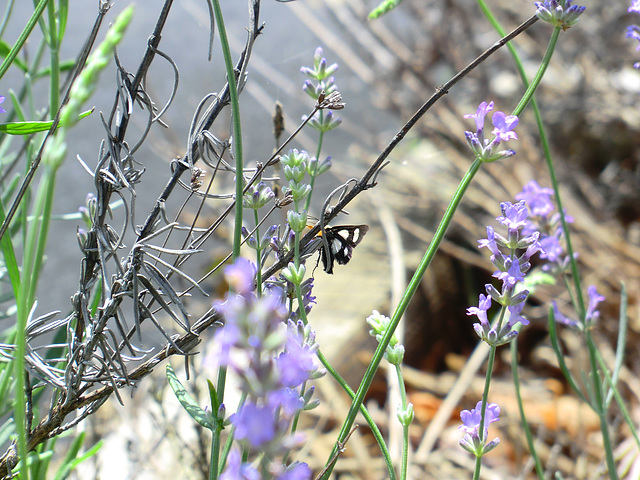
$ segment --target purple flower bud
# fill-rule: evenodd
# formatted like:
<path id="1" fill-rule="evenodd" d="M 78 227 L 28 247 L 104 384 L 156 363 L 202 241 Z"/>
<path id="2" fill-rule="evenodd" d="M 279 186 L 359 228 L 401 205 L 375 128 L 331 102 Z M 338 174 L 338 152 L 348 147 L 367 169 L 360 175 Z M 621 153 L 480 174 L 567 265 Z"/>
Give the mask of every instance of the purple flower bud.
<path id="1" fill-rule="evenodd" d="M 543 2 L 533 2 L 537 9 L 536 14 L 540 19 L 549 23 L 556 27 L 560 27 L 565 31 L 579 20 L 579 16 L 585 11 L 586 7 L 583 6 L 571 5 L 571 0 L 546 0 Z"/>
<path id="2" fill-rule="evenodd" d="M 480 322 L 481 328 L 489 328 L 490 324 L 487 317 L 487 312 L 491 306 L 491 297 L 480 293 L 479 298 L 479 307 L 469 307 L 467 310 L 467 315 L 476 315 Z"/>
<path id="3" fill-rule="evenodd" d="M 475 114 L 465 114 L 463 118 L 471 118 L 475 120 L 476 126 L 476 132 L 479 139 L 483 140 L 483 131 L 485 120 L 486 114 L 494 108 L 494 102 L 492 101 L 488 104 L 484 101 L 479 105 Z"/>
<path id="4" fill-rule="evenodd" d="M 592 324 L 597 321 L 599 317 L 599 313 L 596 309 L 599 303 L 605 300 L 605 297 L 597 293 L 596 286 L 592 285 L 588 287 L 588 293 L 589 301 L 587 310 L 586 315 L 586 324 Z"/>

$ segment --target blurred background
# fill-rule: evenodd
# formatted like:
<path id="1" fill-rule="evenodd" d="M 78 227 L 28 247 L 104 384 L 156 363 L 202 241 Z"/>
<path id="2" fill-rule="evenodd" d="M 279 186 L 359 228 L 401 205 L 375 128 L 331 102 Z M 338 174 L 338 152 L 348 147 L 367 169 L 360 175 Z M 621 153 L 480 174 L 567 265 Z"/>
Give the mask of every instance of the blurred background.
<path id="1" fill-rule="evenodd" d="M 344 123 L 326 135 L 323 153 L 332 157 L 332 174 L 322 177 L 311 212 L 319 215 L 324 196 L 351 177 L 359 178 L 412 114 L 445 82 L 499 38 L 473 0 L 407 0 L 381 20 L 369 21 L 366 14 L 377 4 L 371 0 L 303 0 L 287 3 L 264 0 L 261 13 L 266 29 L 256 42 L 241 105 L 246 158 L 250 164 L 267 161 L 275 146 L 272 119 L 276 101 L 283 105 L 286 133 L 291 133 L 314 103 L 302 90 L 301 65 L 311 66 L 315 47 L 322 46 L 328 62 L 340 64 L 335 80 L 347 106 L 339 114 Z M 640 389 L 638 355 L 640 272 L 640 113 L 638 109 L 640 73 L 632 68 L 639 55 L 623 32 L 636 18 L 626 13 L 627 5 L 590 2 L 579 23 L 562 34 L 550 66 L 536 96 L 546 125 L 567 211 L 575 219 L 572 235 L 585 285 L 594 285 L 606 297 L 594 335 L 603 348 L 616 342 L 622 281 L 629 292 L 628 353 L 620 382 L 632 414 L 637 420 Z M 355 390 L 375 346 L 364 320 L 374 309 L 390 314 L 424 252 L 454 190 L 473 160 L 462 133 L 474 127 L 463 115 L 474 112 L 481 101 L 495 101 L 497 110 L 510 113 L 525 92 L 509 54 L 504 47 L 457 85 L 433 107 L 392 154 L 374 189 L 364 192 L 335 223 L 368 224 L 371 228 L 350 262 L 330 276 L 316 269 L 315 293 L 318 302 L 310 316 L 322 349 Z M 530 179 L 547 188 L 550 184 L 532 112 L 526 109 L 517 128 L 519 140 L 508 144 L 518 155 L 483 167 L 472 185 L 403 322 L 409 395 L 417 414 L 411 433 L 415 453 L 411 458 L 415 478 L 468 478 L 473 459 L 458 447 L 459 410 L 472 408 L 482 393 L 484 363 L 467 361 L 478 343 L 465 308 L 475 304 L 494 268 L 476 243 L 500 211 L 499 202 L 512 200 Z M 161 368 L 125 400 L 125 407 L 109 403 L 81 425 L 94 439 L 107 441 L 98 456 L 82 466 L 82 478 L 206 478 L 208 436 L 191 422 L 168 389 Z M 545 466 L 573 478 L 592 478 L 601 461 L 597 419 L 571 395 L 558 370 L 547 336 L 547 312 L 551 298 L 564 307 L 570 300 L 560 285 L 538 290 L 525 311 L 532 324 L 519 335 L 520 366 L 531 420 Z M 195 108 L 205 94 L 218 91 L 225 79 L 217 38 L 211 63 L 207 60 L 209 25 L 205 2 L 183 0 L 174 5 L 159 48 L 176 62 L 181 74 L 176 98 L 163 119 L 170 128 L 155 127 L 136 159 L 147 169 L 135 203 L 142 222 L 168 178 L 170 160 L 186 150 L 186 136 Z M 109 67 L 93 99 L 97 111 L 69 133 L 69 152 L 54 209 L 60 214 L 78 211 L 94 183 L 74 159 L 76 154 L 93 167 L 104 131 L 98 112 L 109 112 L 114 99 L 115 68 Z M 489 455 L 485 478 L 533 478 L 519 426 L 506 349 L 499 354 L 491 395 L 503 409 L 500 447 Z M 51 241 L 56 253 L 48 257 L 38 304 L 40 312 L 70 309 L 69 297 L 77 290 L 80 255 L 75 238 L 77 222 L 60 220 L 53 225 Z M 298 459 L 319 471 L 327 458 L 350 402 L 331 380 L 323 379 L 317 389 L 323 404 L 305 417 L 313 439 Z M 386 478 L 384 464 L 365 426 L 354 434 L 336 468 L 335 478 Z M 161 2 L 139 2 L 133 22 L 118 50 L 121 64 L 135 72 L 157 17 Z M 367 403 L 384 434 L 396 439 L 394 394 L 381 370 Z M 531 79 L 539 66 L 553 28 L 539 21 L 514 41 Z M 95 4 L 70 0 L 70 16 L 63 51 L 74 59 L 96 16 Z M 246 1 L 223 1 L 227 31 L 236 56 L 244 45 L 248 23 Z M 518 0 L 490 4 L 505 30 L 510 31 L 536 12 L 532 1 Z M 155 61 L 146 88 L 161 106 L 169 93 L 173 74 L 168 66 Z M 223 231 L 190 269 L 202 275 L 230 250 Z M 205 379 L 216 375 L 207 361 L 206 337 L 194 364 L 192 388 L 207 403 Z M 563 329 L 561 336 L 571 368 L 580 369 L 586 360 L 575 335 Z M 306 129 L 292 145 L 315 152 L 316 131 Z M 629 434 L 619 429 L 620 455 L 637 465 L 636 453 L 624 449 Z M 459 377 L 467 379 L 458 401 L 444 401 Z M 215 277 L 204 286 L 214 299 L 225 289 Z M 207 310 L 213 299 L 193 298 L 195 312 Z M 108 18 L 113 19 L 129 2 L 115 2 Z M 214 217 L 221 207 L 212 203 L 204 215 Z M 11 87 L 9 75 L 0 84 L 1 93 Z M 217 125 L 222 138 L 228 133 L 229 123 Z M 21 4 L 26 19 L 30 13 L 26 2 Z M 180 358 L 170 360 L 178 371 Z"/>

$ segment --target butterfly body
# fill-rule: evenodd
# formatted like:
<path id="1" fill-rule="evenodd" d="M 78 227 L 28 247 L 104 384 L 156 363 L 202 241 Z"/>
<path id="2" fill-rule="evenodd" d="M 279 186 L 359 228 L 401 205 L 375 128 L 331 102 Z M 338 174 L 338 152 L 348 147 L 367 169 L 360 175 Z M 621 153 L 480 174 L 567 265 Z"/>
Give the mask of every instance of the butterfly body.
<path id="1" fill-rule="evenodd" d="M 320 257 L 322 261 L 324 271 L 329 274 L 333 274 L 333 267 L 336 262 L 340 265 L 346 265 L 351 259 L 353 250 L 362 240 L 369 228 L 367 225 L 341 225 L 343 226 L 329 227 L 325 228 L 324 233 L 324 238 L 320 247 Z"/>

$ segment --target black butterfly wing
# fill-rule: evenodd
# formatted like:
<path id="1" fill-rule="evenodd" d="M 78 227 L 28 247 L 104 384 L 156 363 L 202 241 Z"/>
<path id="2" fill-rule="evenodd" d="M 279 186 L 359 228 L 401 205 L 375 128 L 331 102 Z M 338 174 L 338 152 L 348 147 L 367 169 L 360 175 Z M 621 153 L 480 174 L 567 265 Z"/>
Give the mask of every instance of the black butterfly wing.
<path id="1" fill-rule="evenodd" d="M 329 249 L 323 244 L 321 250 L 321 257 L 324 271 L 329 274 L 333 273 L 334 261 L 343 266 L 351 260 L 353 250 L 362 240 L 369 228 L 367 225 L 344 225 L 325 229 L 325 234 Z"/>

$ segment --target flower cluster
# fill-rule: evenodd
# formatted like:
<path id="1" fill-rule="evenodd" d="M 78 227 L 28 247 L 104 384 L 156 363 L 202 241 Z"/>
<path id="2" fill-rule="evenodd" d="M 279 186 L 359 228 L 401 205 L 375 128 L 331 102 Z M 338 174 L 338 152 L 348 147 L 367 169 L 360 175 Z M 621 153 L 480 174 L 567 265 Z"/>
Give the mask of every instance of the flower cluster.
<path id="1" fill-rule="evenodd" d="M 494 231 L 493 227 L 487 226 L 487 238 L 478 241 L 480 248 L 487 247 L 491 253 L 491 261 L 499 269 L 492 275 L 503 282 L 500 292 L 491 283 L 485 286 L 488 295 L 480 294 L 478 307 L 471 307 L 467 309 L 467 315 L 477 315 L 479 322 L 474 324 L 474 329 L 480 338 L 491 345 L 498 346 L 508 343 L 518 335 L 514 327 L 518 322 L 525 326 L 529 323 L 527 319 L 520 315 L 529 292 L 521 287 L 524 277 L 531 267 L 530 258 L 541 249 L 538 239 L 540 233 L 536 231 L 525 234 L 524 229 L 527 224 L 528 212 L 524 200 L 515 204 L 506 201 L 501 204 L 502 215 L 496 219 L 508 229 L 506 238 Z M 492 326 L 488 319 L 487 313 L 492 304 L 492 299 L 506 308 L 509 316 L 508 321 L 504 322 L 505 309 L 496 325 Z"/>
<path id="2" fill-rule="evenodd" d="M 553 189 L 540 187 L 536 181 L 530 181 L 516 197 L 517 200 L 524 201 L 527 206 L 529 214 L 524 232 L 529 233 L 536 231 L 540 232 L 539 242 L 541 247 L 540 258 L 545 261 L 541 270 L 551 274 L 560 274 L 566 272 L 570 259 L 567 255 L 563 246 L 564 232 L 559 213 L 555 211 L 555 205 L 553 201 Z M 567 223 L 573 223 L 573 218 L 565 213 L 565 219 Z"/>
<path id="3" fill-rule="evenodd" d="M 289 451 L 304 442 L 304 435 L 290 432 L 293 419 L 302 411 L 310 409 L 318 404 L 312 400 L 314 388 L 305 388 L 307 381 L 320 377 L 324 372 L 317 366 L 315 334 L 300 322 L 295 322 L 287 318 L 287 310 L 283 304 L 283 293 L 276 288 L 270 289 L 260 298 L 253 295 L 255 276 L 255 266 L 247 260 L 241 258 L 225 269 L 225 277 L 233 292 L 226 300 L 215 307 L 224 316 L 225 326 L 215 338 L 216 351 L 219 362 L 234 371 L 239 378 L 246 400 L 228 420 L 235 426 L 235 437 L 243 446 L 244 451 L 255 456 L 260 463 L 259 471 L 268 472 L 269 478 L 280 479 L 292 478 L 309 479 L 312 473 L 306 464 L 296 463 L 284 465 L 282 459 Z M 231 453 L 223 478 L 254 478 L 255 465 L 241 461 L 238 453 Z"/>
<path id="4" fill-rule="evenodd" d="M 482 401 L 479 401 L 476 405 L 475 409 L 469 410 L 463 410 L 460 415 L 463 424 L 457 428 L 465 433 L 464 437 L 459 442 L 461 447 L 478 457 L 480 457 L 492 450 L 499 444 L 499 438 L 496 438 L 489 442 L 486 441 L 488 434 L 488 428 L 489 424 L 499 421 L 500 408 L 496 403 L 487 404 L 484 413 L 484 422 L 482 422 Z M 480 434 L 480 427 L 483 423 L 482 434 Z"/>
<path id="5" fill-rule="evenodd" d="M 4 102 L 5 98 L 4 96 L 0 96 L 0 104 Z M 6 113 L 6 110 L 4 108 L 0 107 L 0 113 Z"/>
<path id="6" fill-rule="evenodd" d="M 539 257 L 544 260 L 542 270 L 552 275 L 561 275 L 567 272 L 571 258 L 567 253 L 563 245 L 565 236 L 560 215 L 553 202 L 553 189 L 540 187 L 535 181 L 530 181 L 516 197 L 516 199 L 525 201 L 530 212 L 524 232 L 539 231 L 539 242 L 541 249 Z M 555 320 L 559 323 L 578 329 L 592 325 L 600 317 L 596 307 L 605 298 L 598 294 L 594 285 L 588 287 L 589 304 L 583 322 L 568 317 L 560 312 L 555 301 L 552 302 Z M 572 224 L 574 219 L 565 213 L 565 221 Z"/>
<path id="7" fill-rule="evenodd" d="M 537 8 L 536 16 L 542 20 L 551 24 L 555 27 L 560 27 L 565 31 L 578 21 L 581 14 L 585 11 L 586 7 L 575 5 L 571 5 L 572 0 L 546 0 L 542 2 L 533 2 Z"/>
<path id="8" fill-rule="evenodd" d="M 465 114 L 464 118 L 474 119 L 476 126 L 476 132 L 465 131 L 465 135 L 468 145 L 474 153 L 476 157 L 484 162 L 491 162 L 515 155 L 515 151 L 510 149 L 496 152 L 496 148 L 500 145 L 501 142 L 513 139 L 517 139 L 517 134 L 513 131 L 517 125 L 519 120 L 517 116 L 513 115 L 507 115 L 500 111 L 496 111 L 492 117 L 492 121 L 494 128 L 491 133 L 495 136 L 492 140 L 485 139 L 484 130 L 485 118 L 488 112 L 492 111 L 494 107 L 494 102 L 483 102 L 479 105 L 475 114 Z"/>
<path id="9" fill-rule="evenodd" d="M 389 329 L 391 321 L 387 316 L 381 314 L 375 309 L 372 314 L 366 319 L 367 323 L 371 326 L 370 335 L 374 336 L 378 342 L 379 342 Z M 386 349 L 384 356 L 386 360 L 393 365 L 397 366 L 401 364 L 404 356 L 404 346 L 399 341 L 394 332 Z"/>
<path id="10" fill-rule="evenodd" d="M 334 74 L 339 65 L 335 63 L 329 66 L 325 57 L 323 57 L 323 49 L 319 46 L 314 53 L 314 67 L 301 67 L 301 73 L 311 79 L 306 79 L 303 86 L 303 90 L 313 99 L 319 101 L 324 98 L 337 91 Z M 309 125 L 320 132 L 326 132 L 339 126 L 342 122 L 341 118 L 335 116 L 331 110 L 325 113 L 321 111 L 317 112 L 309 122 Z M 306 120 L 308 116 L 303 116 L 302 121 Z M 315 79 L 316 83 L 310 81 Z"/>
<path id="11" fill-rule="evenodd" d="M 599 318 L 599 312 L 597 309 L 599 303 L 605 300 L 605 297 L 599 294 L 595 286 L 589 286 L 587 291 L 589 299 L 587 310 L 585 315 L 584 328 L 587 328 L 596 323 Z M 556 302 L 552 300 L 555 321 L 562 324 L 578 330 L 583 329 L 583 323 L 575 319 L 566 316 L 560 312 Z"/>
<path id="12" fill-rule="evenodd" d="M 313 68 L 301 66 L 300 72 L 312 79 L 317 81 L 316 85 L 308 79 L 304 82 L 303 90 L 313 99 L 317 100 L 323 91 L 327 96 L 337 90 L 333 73 L 337 72 L 338 66 L 337 62 L 329 66 L 324 56 L 322 47 L 318 47 L 314 54 L 314 64 Z"/>

